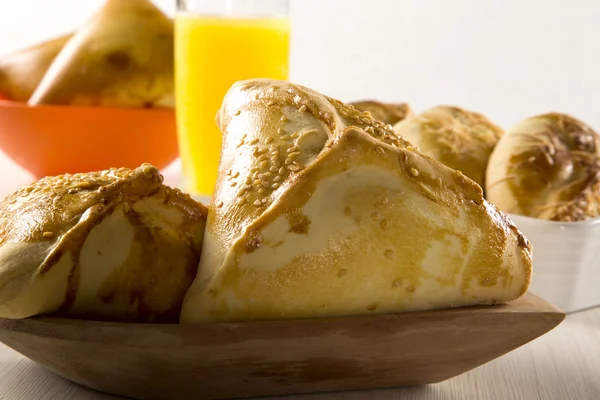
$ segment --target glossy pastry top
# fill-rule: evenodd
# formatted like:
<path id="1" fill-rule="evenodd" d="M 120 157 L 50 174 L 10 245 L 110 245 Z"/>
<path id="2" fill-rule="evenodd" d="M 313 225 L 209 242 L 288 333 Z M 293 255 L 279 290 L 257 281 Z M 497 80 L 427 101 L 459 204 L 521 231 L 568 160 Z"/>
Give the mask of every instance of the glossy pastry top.
<path id="1" fill-rule="evenodd" d="M 484 188 L 484 180 L 489 157 L 497 142 L 503 134 L 503 130 L 481 114 L 456 107 L 446 106 L 439 106 L 403 120 L 394 126 L 395 131 L 419 148 L 421 152 L 452 168 L 460 171 Z"/>
<path id="2" fill-rule="evenodd" d="M 137 170 L 122 168 L 90 173 L 81 173 L 47 177 L 22 188 L 4 199 L 0 205 L 0 246 L 6 242 L 19 242 L 28 243 L 57 241 L 79 221 L 86 210 L 91 214 L 94 210 L 93 206 L 105 208 L 116 200 L 126 201 L 131 199 L 124 199 L 123 188 L 127 187 L 128 191 L 127 196 L 143 197 L 161 187 L 162 177 L 157 170 L 148 164 Z"/>
<path id="3" fill-rule="evenodd" d="M 523 294 L 529 285 L 531 270 L 531 246 L 510 220 L 483 199 L 482 189 L 470 179 L 418 152 L 388 126 L 349 106 L 301 86 L 279 81 L 254 80 L 237 83 L 227 94 L 217 119 L 224 136 L 220 171 L 211 207 L 198 275 L 184 302 L 181 322 L 282 318 L 391 312 L 509 301 Z"/>
<path id="4" fill-rule="evenodd" d="M 162 185 L 162 177 L 156 168 L 146 164 L 134 170 L 124 168 L 92 173 L 48 177 L 23 188 L 4 199 L 0 205 L 0 317 L 16 318 L 46 313 L 58 313 L 89 318 L 132 320 L 176 320 L 182 299 L 195 274 L 195 268 L 199 259 L 208 209 L 180 191 Z"/>
<path id="5" fill-rule="evenodd" d="M 366 133 L 387 144 L 411 148 L 410 144 L 395 134 L 391 127 L 339 101 L 325 97 L 307 88 L 285 82 L 266 80 L 254 80 L 236 83 L 228 93 L 216 120 L 225 134 L 218 178 L 212 203 L 214 210 L 208 218 L 212 221 L 221 221 L 218 228 L 212 224 L 208 228 L 222 229 L 223 238 L 232 238 L 242 231 L 244 222 L 250 220 L 263 213 L 278 193 L 298 179 L 300 172 L 313 162 L 331 140 L 349 126 L 363 127 Z"/>

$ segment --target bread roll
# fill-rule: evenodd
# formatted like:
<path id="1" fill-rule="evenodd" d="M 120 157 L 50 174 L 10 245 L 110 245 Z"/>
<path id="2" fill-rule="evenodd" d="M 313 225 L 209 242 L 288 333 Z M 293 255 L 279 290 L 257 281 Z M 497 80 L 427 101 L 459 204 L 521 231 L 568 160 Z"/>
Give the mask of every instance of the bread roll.
<path id="1" fill-rule="evenodd" d="M 491 156 L 487 174 L 487 198 L 503 211 L 547 220 L 564 221 L 579 221 L 600 216 L 600 136 L 583 122 L 564 114 L 550 113 L 529 118 L 519 123 L 508 131 L 498 144 Z"/>
<path id="2" fill-rule="evenodd" d="M 373 118 L 384 123 L 393 125 L 413 114 L 412 111 L 407 103 L 392 104 L 371 100 L 355 102 L 349 104 L 363 112 L 370 112 Z"/>
<path id="3" fill-rule="evenodd" d="M 236 83 L 227 94 L 217 119 L 224 138 L 218 178 L 211 204 L 198 276 L 186 296 L 180 322 L 233 321 L 386 313 L 506 302 L 517 298 L 527 291 L 531 275 L 531 251 L 529 243 L 508 218 L 483 199 L 481 188 L 463 175 L 417 152 L 386 125 L 347 105 L 301 86 L 281 81 L 253 80 Z"/>
<path id="4" fill-rule="evenodd" d="M 440 106 L 428 110 L 418 115 L 406 119 L 393 126 L 396 132 L 419 148 L 422 153 L 433 158 L 449 167 L 460 171 L 483 187 L 486 170 L 490 154 L 503 133 L 502 129 L 494 124 L 483 115 L 455 107 L 445 106 Z"/>
<path id="5" fill-rule="evenodd" d="M 135 170 L 122 168 L 93 173 L 48 177 L 28 186 L 9 196 L 0 203 L 0 318 L 23 318 L 40 314 L 56 314 L 81 318 L 141 322 L 177 322 L 184 294 L 194 279 L 200 255 L 207 209 L 186 195 L 162 184 L 162 177 L 153 166 L 145 165 Z"/>

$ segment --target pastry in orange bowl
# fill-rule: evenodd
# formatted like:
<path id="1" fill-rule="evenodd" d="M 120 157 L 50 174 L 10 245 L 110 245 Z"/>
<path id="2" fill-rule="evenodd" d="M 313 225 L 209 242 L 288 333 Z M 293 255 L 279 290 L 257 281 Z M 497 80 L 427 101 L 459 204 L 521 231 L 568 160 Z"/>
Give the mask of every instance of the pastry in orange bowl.
<path id="1" fill-rule="evenodd" d="M 106 0 L 103 6 L 77 30 L 73 34 L 53 60 L 37 87 L 28 100 L 29 105 L 38 105 L 44 104 L 112 107 L 174 108 L 174 34 L 173 21 L 149 0 Z"/>
<path id="2" fill-rule="evenodd" d="M 0 100 L 3 96 L 7 99 L 22 102 L 27 102 L 44 76 L 49 66 L 65 44 L 68 42 L 72 34 L 69 34 L 54 38 L 0 57 Z"/>
<path id="3" fill-rule="evenodd" d="M 80 27 L 71 33 L 4 56 L 0 57 L 0 148 L 15 162 L 38 178 L 48 175 L 104 170 L 114 166 L 135 168 L 146 161 L 162 169 L 175 160 L 178 154 L 174 106 L 174 90 L 173 21 L 149 0 L 106 0 L 103 6 Z"/>

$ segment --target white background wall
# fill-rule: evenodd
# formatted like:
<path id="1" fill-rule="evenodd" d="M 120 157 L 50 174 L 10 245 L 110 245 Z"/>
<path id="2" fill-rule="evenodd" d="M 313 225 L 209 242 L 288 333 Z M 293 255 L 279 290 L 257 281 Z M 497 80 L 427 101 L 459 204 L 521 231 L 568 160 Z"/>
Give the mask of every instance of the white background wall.
<path id="1" fill-rule="evenodd" d="M 292 38 L 291 79 L 341 99 L 376 98 L 389 101 L 409 101 L 417 111 L 439 104 L 454 104 L 483 112 L 498 123 L 506 127 L 529 115 L 551 111 L 568 112 L 600 129 L 600 0 L 292 0 L 293 34 Z M 0 0 L 0 53 L 73 29 L 102 4 L 103 0 Z M 155 0 L 169 13 L 173 12 L 175 0 Z"/>

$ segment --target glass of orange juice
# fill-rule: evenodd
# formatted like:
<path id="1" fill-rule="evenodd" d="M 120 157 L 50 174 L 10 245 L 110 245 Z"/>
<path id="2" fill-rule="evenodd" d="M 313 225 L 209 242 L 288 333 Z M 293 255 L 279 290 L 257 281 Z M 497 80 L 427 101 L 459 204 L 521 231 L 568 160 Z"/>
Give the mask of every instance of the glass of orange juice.
<path id="1" fill-rule="evenodd" d="M 208 197 L 212 195 L 216 179 L 221 147 L 221 133 L 215 122 L 216 114 L 227 91 L 235 81 L 255 78 L 288 79 L 290 22 L 289 17 L 289 0 L 177 0 L 178 12 L 175 19 L 176 112 L 180 155 L 182 163 L 185 190 L 198 197 Z"/>

